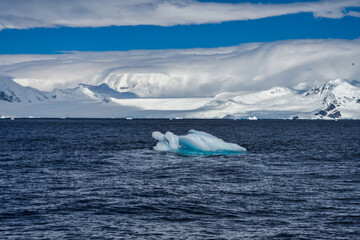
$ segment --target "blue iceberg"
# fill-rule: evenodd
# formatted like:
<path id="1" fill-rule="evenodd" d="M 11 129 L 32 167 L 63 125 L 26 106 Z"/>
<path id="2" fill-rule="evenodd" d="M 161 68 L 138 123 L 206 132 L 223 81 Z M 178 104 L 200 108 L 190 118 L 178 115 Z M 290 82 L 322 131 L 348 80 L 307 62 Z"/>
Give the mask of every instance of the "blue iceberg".
<path id="1" fill-rule="evenodd" d="M 246 152 L 245 148 L 233 143 L 228 143 L 208 133 L 194 130 L 189 130 L 188 135 L 178 136 L 169 131 L 164 134 L 157 131 L 152 133 L 152 137 L 158 141 L 157 145 L 154 148 L 154 150 L 165 152 L 172 152 L 189 155 L 222 155 L 237 154 Z"/>

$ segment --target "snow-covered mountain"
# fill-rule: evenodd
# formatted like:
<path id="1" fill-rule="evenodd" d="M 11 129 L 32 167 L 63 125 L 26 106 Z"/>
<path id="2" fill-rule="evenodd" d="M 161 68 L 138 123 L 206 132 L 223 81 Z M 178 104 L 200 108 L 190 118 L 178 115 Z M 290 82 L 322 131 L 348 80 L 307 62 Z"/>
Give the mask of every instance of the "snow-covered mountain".
<path id="1" fill-rule="evenodd" d="M 51 92 L 46 92 L 40 91 L 34 88 L 29 87 L 25 87 L 15 82 L 9 77 L 0 76 L 0 101 L 12 102 L 17 103 L 34 103 L 48 101 L 53 101 L 57 100 L 64 101 L 89 100 L 102 100 L 109 101 L 110 98 L 122 99 L 133 98 L 137 98 L 138 96 L 131 92 L 119 92 L 111 88 L 105 84 L 100 84 L 99 86 L 95 86 L 86 84 L 80 84 L 76 87 L 71 89 L 56 89 Z"/>
<path id="2" fill-rule="evenodd" d="M 49 94 L 30 87 L 24 87 L 20 85 L 13 81 L 10 77 L 0 76 L 0 101 L 10 102 L 21 103 L 32 103 L 41 102 L 45 101 L 49 99 Z"/>
<path id="3" fill-rule="evenodd" d="M 79 84 L 76 88 L 68 89 L 56 89 L 52 92 L 44 92 L 31 88 L 22 86 L 14 82 L 9 78 L 1 77 L 0 82 L 0 115 L 24 117 L 30 116 L 41 117 L 124 117 L 149 118 L 247 118 L 255 116 L 261 119 L 280 119 L 284 118 L 291 119 L 360 119 L 360 88 L 357 81 L 350 81 L 338 79 L 330 81 L 325 84 L 314 87 L 306 91 L 299 91 L 294 89 L 282 87 L 274 87 L 268 90 L 260 91 L 224 92 L 213 97 L 201 98 L 139 98 L 136 94 L 129 92 L 120 92 L 113 89 L 104 83 L 98 86 Z"/>
<path id="4" fill-rule="evenodd" d="M 346 80 L 337 79 L 316 87 L 314 87 L 304 93 L 293 89 L 280 87 L 275 87 L 265 91 L 253 92 L 222 93 L 214 97 L 208 104 L 203 106 L 202 112 L 209 117 L 220 114 L 225 115 L 229 118 L 247 118 L 254 115 L 263 118 L 300 118 L 311 119 L 315 118 L 324 119 L 338 119 L 336 118 L 356 119 L 360 119 L 360 88 L 353 85 Z"/>
<path id="5" fill-rule="evenodd" d="M 68 89 L 55 89 L 50 95 L 55 99 L 63 101 L 91 100 L 96 100 L 108 102 L 110 101 L 110 98 L 122 99 L 133 98 L 137 98 L 138 96 L 131 92 L 119 92 L 111 88 L 104 83 L 96 86 L 85 84 L 79 84 L 76 88 Z"/>
<path id="6" fill-rule="evenodd" d="M 172 75 L 160 73 L 124 73 L 115 69 L 116 70 L 112 69 L 104 72 L 99 79 L 103 79 L 99 83 L 105 84 L 114 89 L 120 92 L 131 90 L 137 93 L 141 96 L 146 96 L 161 95 L 162 92 L 166 92 L 168 86 L 173 86 L 177 84 L 177 77 Z"/>
<path id="7" fill-rule="evenodd" d="M 359 87 L 357 87 L 345 80 L 337 79 L 329 82 L 319 87 L 315 87 L 311 89 L 304 94 L 305 97 L 311 97 L 320 99 L 324 108 L 314 115 L 320 115 L 321 117 L 340 118 L 343 114 L 347 118 L 351 118 L 353 110 L 359 112 L 360 108 L 360 94 Z M 353 81 L 356 85 L 356 81 Z"/>

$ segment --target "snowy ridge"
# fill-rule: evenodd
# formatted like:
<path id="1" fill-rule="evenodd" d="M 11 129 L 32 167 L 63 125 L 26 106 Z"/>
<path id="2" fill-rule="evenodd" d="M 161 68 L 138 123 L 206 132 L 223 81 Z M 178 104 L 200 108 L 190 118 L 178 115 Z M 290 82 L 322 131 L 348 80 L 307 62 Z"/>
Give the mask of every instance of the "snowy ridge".
<path id="1" fill-rule="evenodd" d="M 100 84 L 105 84 L 114 89 L 120 92 L 127 91 L 131 88 L 131 91 L 135 92 L 141 96 L 159 96 L 162 92 L 166 91 L 166 86 L 170 86 L 176 84 L 175 80 L 173 80 L 177 77 L 166 74 L 158 73 L 125 73 L 114 71 L 110 71 L 104 78 L 104 79 L 100 81 Z"/>
<path id="2" fill-rule="evenodd" d="M 56 89 L 51 93 L 52 97 L 63 101 L 86 100 L 92 100 L 109 102 L 111 98 L 123 99 L 130 98 L 137 98 L 138 96 L 131 92 L 120 92 L 116 91 L 103 83 L 98 86 L 94 86 L 86 84 L 79 84 L 78 87 L 70 89 Z"/>
<path id="3" fill-rule="evenodd" d="M 335 104 L 339 106 L 342 105 L 351 103 L 359 98 L 359 87 L 353 85 L 348 82 L 348 81 L 340 79 L 336 79 L 338 80 L 329 81 L 328 83 L 324 84 L 317 88 L 313 88 L 305 93 L 304 95 L 307 96 L 315 95 L 320 96 L 324 99 L 324 104 Z"/>
<path id="4" fill-rule="evenodd" d="M 22 86 L 14 82 L 10 78 L 2 77 L 0 91 L 0 115 L 24 117 L 30 116 L 41 117 L 106 117 L 141 118 L 214 118 L 251 119 L 255 117 L 261 119 L 298 119 L 360 119 L 360 88 L 352 84 L 357 82 L 339 79 L 333 80 L 304 92 L 284 87 L 274 87 L 264 91 L 251 91 L 229 92 L 218 94 L 213 97 L 201 98 L 140 98 L 132 92 L 119 92 L 111 88 L 104 83 L 97 86 L 85 84 L 80 84 L 76 87 L 71 89 L 56 89 L 52 92 L 44 92 L 31 88 Z"/>
<path id="5" fill-rule="evenodd" d="M 208 105 L 203 107 L 207 110 L 208 117 L 216 113 L 213 109 L 217 109 L 217 113 L 227 114 L 226 118 L 247 118 L 252 115 L 256 115 L 262 118 L 291 118 L 292 115 L 295 118 L 304 118 L 308 119 L 317 118 L 323 119 L 346 118 L 360 118 L 360 88 L 353 85 L 346 80 L 337 79 L 309 90 L 302 94 L 301 91 L 297 91 L 293 89 L 276 87 L 266 91 L 254 92 L 249 92 L 229 93 L 217 95 Z"/>
<path id="6" fill-rule="evenodd" d="M 77 87 L 68 89 L 55 89 L 51 92 L 43 92 L 38 90 L 34 88 L 21 86 L 19 83 L 14 82 L 12 78 L 0 76 L 0 101 L 4 101 L 14 103 L 32 103 L 48 101 L 66 101 L 89 100 L 94 100 L 101 101 L 103 100 L 110 101 L 111 98 L 122 99 L 129 99 L 138 98 L 138 96 L 131 92 L 119 92 L 111 88 L 104 83 L 97 86 L 90 85 L 86 84 L 79 84 Z"/>
<path id="7" fill-rule="evenodd" d="M 323 117 L 337 118 L 341 118 L 341 111 L 346 112 L 350 109 L 355 109 L 359 108 L 360 102 L 360 94 L 359 87 L 354 86 L 349 82 L 345 80 L 339 79 L 329 81 L 329 82 L 318 87 L 313 88 L 304 94 L 305 97 L 316 97 L 321 98 L 324 109 L 320 110 L 317 114 Z"/>
<path id="8" fill-rule="evenodd" d="M 19 103 L 32 103 L 41 102 L 45 101 L 49 99 L 49 94 L 30 87 L 24 87 L 14 82 L 11 78 L 2 76 L 0 76 L 0 101 L 12 102 Z"/>

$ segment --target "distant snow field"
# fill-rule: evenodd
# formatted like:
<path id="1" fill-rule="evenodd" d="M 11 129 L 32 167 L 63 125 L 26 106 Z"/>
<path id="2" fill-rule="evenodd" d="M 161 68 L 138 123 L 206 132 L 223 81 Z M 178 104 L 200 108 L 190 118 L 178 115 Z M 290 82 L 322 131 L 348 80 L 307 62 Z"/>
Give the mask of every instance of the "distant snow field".
<path id="1" fill-rule="evenodd" d="M 157 110 L 161 111 L 168 110 L 178 110 L 180 111 L 195 110 L 209 102 L 213 98 L 148 98 L 126 99 L 121 99 L 111 98 L 112 101 L 121 105 L 140 108 L 146 110 Z"/>

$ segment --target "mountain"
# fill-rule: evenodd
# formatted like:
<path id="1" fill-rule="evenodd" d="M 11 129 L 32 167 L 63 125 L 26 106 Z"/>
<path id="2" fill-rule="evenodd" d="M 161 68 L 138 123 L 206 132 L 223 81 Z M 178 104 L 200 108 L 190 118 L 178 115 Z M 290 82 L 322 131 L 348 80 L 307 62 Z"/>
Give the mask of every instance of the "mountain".
<path id="1" fill-rule="evenodd" d="M 45 101 L 49 99 L 49 94 L 30 87 L 25 87 L 18 84 L 11 79 L 11 78 L 3 76 L 0 76 L 0 101 L 10 102 L 21 103 L 32 103 L 41 102 Z"/>
<path id="2" fill-rule="evenodd" d="M 303 95 L 306 97 L 318 97 L 322 101 L 324 108 L 314 115 L 320 115 L 320 117 L 339 118 L 342 116 L 342 111 L 347 118 L 351 113 L 351 109 L 359 110 L 360 104 L 360 94 L 359 87 L 353 85 L 349 82 L 345 80 L 337 79 L 329 82 L 318 87 L 313 88 L 308 91 Z M 350 111 L 350 113 L 347 112 Z"/>
<path id="3" fill-rule="evenodd" d="M 137 95 L 131 92 L 119 92 L 111 88 L 104 83 L 96 86 L 85 84 L 79 84 L 76 88 L 68 89 L 55 89 L 51 94 L 54 99 L 65 101 L 92 100 L 102 101 L 109 102 L 111 98 L 122 99 L 135 98 L 139 97 Z"/>
<path id="4" fill-rule="evenodd" d="M 304 93 L 293 89 L 276 87 L 265 91 L 255 92 L 247 92 L 225 93 L 215 96 L 213 100 L 203 107 L 203 113 L 210 117 L 215 114 L 227 114 L 226 118 L 247 118 L 254 115 L 261 118 L 283 118 L 330 119 L 345 118 L 349 119 L 356 118 L 360 118 L 360 88 L 353 85 L 346 80 L 337 79 L 316 87 L 314 87 Z"/>
<path id="5" fill-rule="evenodd" d="M 129 107 L 121 107 L 117 104 L 112 102 L 112 99 L 133 99 L 139 97 L 135 94 L 130 92 L 118 92 L 110 88 L 105 84 L 94 86 L 80 83 L 77 87 L 69 89 L 56 89 L 51 92 L 43 92 L 33 88 L 21 86 L 15 82 L 9 77 L 0 77 L 0 118 L 11 117 L 114 117 L 128 112 Z"/>
<path id="6" fill-rule="evenodd" d="M 120 72 L 116 69 L 111 69 L 107 71 L 101 75 L 100 79 L 104 78 L 99 84 L 105 84 L 117 91 L 121 92 L 130 90 L 137 93 L 141 96 L 145 96 L 150 97 L 154 95 L 160 95 L 166 93 L 167 86 L 174 86 L 178 82 L 173 80 L 177 77 L 168 74 L 158 73 L 126 73 Z"/>
<path id="7" fill-rule="evenodd" d="M 354 81 L 350 82 L 346 80 L 337 79 L 312 88 L 306 91 L 299 91 L 291 88 L 277 87 L 262 91 L 223 92 L 213 97 L 196 98 L 140 98 L 132 92 L 120 92 L 113 89 L 104 83 L 97 86 L 81 84 L 71 89 L 56 89 L 51 92 L 44 92 L 28 87 L 24 87 L 14 82 L 9 78 L 2 77 L 0 91 L 0 115 L 25 117 L 29 116 L 42 117 L 111 117 L 152 118 L 218 118 L 247 119 L 255 116 L 260 119 L 360 119 L 360 89 Z"/>
<path id="8" fill-rule="evenodd" d="M 86 88 L 93 93 L 95 97 L 101 96 L 110 98 L 123 99 L 127 99 L 138 98 L 138 97 L 135 93 L 129 92 L 120 92 L 113 89 L 108 86 L 107 84 L 103 83 L 97 86 L 96 86 L 84 84 L 79 84 L 81 87 Z"/>

